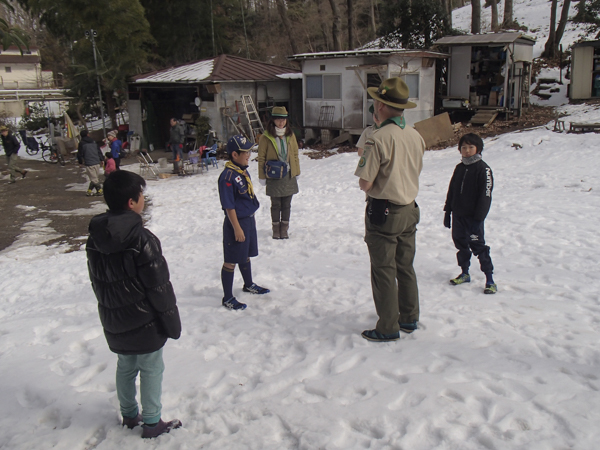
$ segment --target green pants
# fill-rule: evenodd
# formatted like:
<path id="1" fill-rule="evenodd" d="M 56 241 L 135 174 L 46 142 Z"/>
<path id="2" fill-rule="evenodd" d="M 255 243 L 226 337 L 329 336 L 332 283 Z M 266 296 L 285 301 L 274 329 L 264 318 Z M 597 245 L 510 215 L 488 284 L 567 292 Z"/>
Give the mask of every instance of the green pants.
<path id="1" fill-rule="evenodd" d="M 366 232 L 365 239 L 369 251 L 371 266 L 371 280 L 374 302 L 379 319 L 376 326 L 376 330 L 384 334 L 391 334 L 399 331 L 399 322 L 405 323 L 419 320 L 419 302 L 417 280 L 413 265 L 416 248 L 416 227 L 420 219 L 420 211 L 415 202 L 405 206 L 391 205 L 386 222 L 380 226 L 374 225 L 365 217 Z"/>
<path id="2" fill-rule="evenodd" d="M 10 180 L 13 181 L 16 179 L 16 174 L 17 172 L 23 175 L 23 171 L 17 166 L 18 156 L 15 152 L 9 156 L 7 156 L 7 161 L 8 167 L 10 174 Z"/>

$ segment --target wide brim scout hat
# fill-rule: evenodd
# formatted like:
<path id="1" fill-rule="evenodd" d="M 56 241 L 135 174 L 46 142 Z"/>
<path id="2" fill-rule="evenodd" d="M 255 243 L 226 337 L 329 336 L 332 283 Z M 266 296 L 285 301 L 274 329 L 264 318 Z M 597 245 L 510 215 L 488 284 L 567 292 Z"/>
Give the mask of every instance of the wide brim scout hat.
<path id="1" fill-rule="evenodd" d="M 281 106 L 277 106 L 272 109 L 271 116 L 274 118 L 286 118 L 288 117 L 288 113 L 285 107 Z"/>
<path id="2" fill-rule="evenodd" d="M 243 135 L 235 135 L 229 139 L 226 146 L 226 150 L 229 155 L 235 151 L 239 153 L 242 152 L 250 152 L 256 144 L 252 142 Z"/>
<path id="3" fill-rule="evenodd" d="M 409 109 L 417 107 L 415 103 L 408 101 L 410 92 L 408 87 L 402 79 L 394 76 L 383 81 L 378 88 L 372 87 L 367 88 L 367 91 L 370 97 L 396 109 Z"/>

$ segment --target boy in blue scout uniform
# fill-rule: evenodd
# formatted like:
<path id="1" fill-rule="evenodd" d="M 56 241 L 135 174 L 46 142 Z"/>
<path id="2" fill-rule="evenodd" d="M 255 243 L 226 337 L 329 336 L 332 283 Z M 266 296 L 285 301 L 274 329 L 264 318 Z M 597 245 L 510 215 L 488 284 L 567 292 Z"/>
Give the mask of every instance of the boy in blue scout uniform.
<path id="1" fill-rule="evenodd" d="M 255 294 L 265 294 L 271 291 L 253 283 L 252 276 L 250 258 L 258 255 L 257 235 L 254 215 L 260 205 L 254 191 L 250 176 L 247 170 L 251 151 L 255 144 L 240 135 L 236 135 L 229 140 L 226 147 L 227 152 L 231 159 L 226 165 L 218 180 L 220 201 L 225 214 L 223 234 L 224 262 L 221 275 L 224 294 L 222 305 L 231 310 L 244 310 L 248 305 L 238 302 L 233 295 L 234 265 L 238 264 L 244 280 L 243 291 Z"/>

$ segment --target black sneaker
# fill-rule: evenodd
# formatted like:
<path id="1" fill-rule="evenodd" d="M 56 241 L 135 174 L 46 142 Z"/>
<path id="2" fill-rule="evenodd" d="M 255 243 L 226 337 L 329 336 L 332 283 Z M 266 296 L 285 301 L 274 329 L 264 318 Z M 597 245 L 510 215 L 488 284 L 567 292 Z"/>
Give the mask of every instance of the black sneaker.
<path id="1" fill-rule="evenodd" d="M 246 309 L 247 305 L 243 303 L 238 302 L 236 298 L 234 297 L 233 297 L 226 301 L 223 297 L 222 304 L 222 305 L 228 309 L 233 310 L 242 310 Z"/>
<path id="2" fill-rule="evenodd" d="M 164 422 L 161 418 L 158 423 L 152 426 L 145 424 L 143 426 L 142 438 L 146 439 L 149 438 L 155 438 L 165 433 L 169 433 L 172 429 L 176 429 L 182 426 L 182 422 L 177 419 L 168 422 Z"/>
<path id="3" fill-rule="evenodd" d="M 399 331 L 395 333 L 389 334 L 383 334 L 374 329 L 372 330 L 366 330 L 361 333 L 362 337 L 366 339 L 371 341 L 382 342 L 395 341 L 400 339 Z"/>
<path id="4" fill-rule="evenodd" d="M 243 285 L 243 292 L 249 292 L 249 293 L 262 295 L 270 292 L 270 290 L 266 288 L 262 287 L 259 286 L 254 283 L 252 285 L 248 286 Z"/>
<path id="5" fill-rule="evenodd" d="M 406 333 L 409 334 L 413 332 L 418 329 L 417 322 L 418 321 L 415 321 L 406 323 L 399 322 L 400 330 L 401 331 Z"/>

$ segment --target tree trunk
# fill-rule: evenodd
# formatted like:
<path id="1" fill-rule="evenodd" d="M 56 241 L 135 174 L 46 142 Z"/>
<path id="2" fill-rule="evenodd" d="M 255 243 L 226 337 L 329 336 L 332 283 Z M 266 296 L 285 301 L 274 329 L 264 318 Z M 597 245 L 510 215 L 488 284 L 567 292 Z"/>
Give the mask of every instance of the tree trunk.
<path id="1" fill-rule="evenodd" d="M 328 52 L 330 48 L 329 43 L 329 34 L 326 23 L 322 18 L 323 18 L 323 14 L 322 10 L 321 3 L 322 0 L 316 0 L 318 13 L 320 22 L 321 31 L 323 39 L 324 50 Z"/>
<path id="2" fill-rule="evenodd" d="M 354 48 L 353 16 L 353 0 L 347 0 L 347 16 L 348 38 L 348 50 L 353 50 Z"/>
<path id="3" fill-rule="evenodd" d="M 276 0 L 277 8 L 282 21 L 284 26 L 287 31 L 289 39 L 293 54 L 298 54 L 299 52 L 296 45 L 295 41 L 293 37 L 292 28 L 291 24 L 287 15 L 286 6 L 285 8 L 284 0 Z"/>
<path id="4" fill-rule="evenodd" d="M 329 0 L 331 7 L 333 16 L 332 25 L 333 51 L 342 51 L 340 36 L 341 24 L 341 19 L 339 11 L 335 0 Z M 277 0 L 278 2 L 281 1 L 282 2 L 284 0 Z"/>
<path id="5" fill-rule="evenodd" d="M 480 34 L 481 30 L 481 4 L 480 0 L 472 0 L 471 5 L 472 3 L 472 9 L 471 32 L 473 34 Z"/>
<path id="6" fill-rule="evenodd" d="M 509 29 L 513 27 L 514 26 L 513 15 L 513 0 L 505 0 L 504 9 L 504 15 L 502 24 L 502 28 L 505 29 Z"/>
<path id="7" fill-rule="evenodd" d="M 498 11 L 497 0 L 490 0 L 491 10 L 491 28 L 493 32 L 494 32 L 498 31 L 499 27 L 498 18 Z"/>
<path id="8" fill-rule="evenodd" d="M 370 0 L 370 17 L 371 37 L 375 38 L 377 35 L 376 23 L 375 18 L 375 0 Z"/>
<path id="9" fill-rule="evenodd" d="M 549 30 L 549 35 L 547 40 L 545 46 L 542 56 L 549 58 L 555 57 L 555 53 L 556 27 L 557 3 L 558 0 L 552 0 L 551 7 L 550 25 Z"/>
<path id="10" fill-rule="evenodd" d="M 569 12 L 571 0 L 564 0 L 564 1 L 561 13 L 561 17 L 556 31 L 555 40 L 555 49 L 554 47 L 555 56 L 558 52 L 560 43 L 563 36 L 564 32 L 568 19 Z"/>

